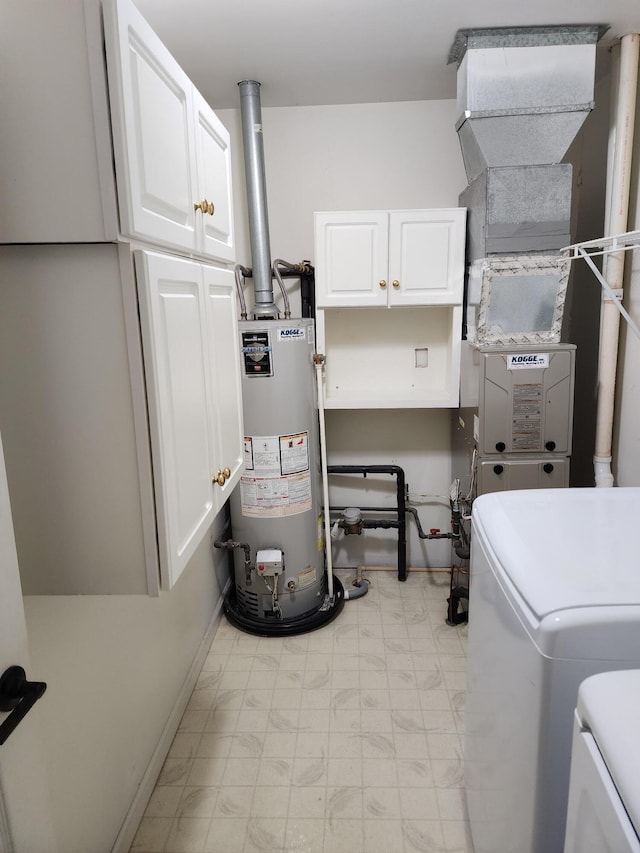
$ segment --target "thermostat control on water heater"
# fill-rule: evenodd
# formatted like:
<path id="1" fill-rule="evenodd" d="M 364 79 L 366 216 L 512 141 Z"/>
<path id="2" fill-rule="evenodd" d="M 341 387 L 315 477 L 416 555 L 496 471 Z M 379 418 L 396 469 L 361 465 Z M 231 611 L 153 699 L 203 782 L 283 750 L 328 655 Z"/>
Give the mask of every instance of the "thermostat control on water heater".
<path id="1" fill-rule="evenodd" d="M 260 576 L 275 576 L 281 574 L 284 570 L 283 551 L 276 549 L 266 549 L 257 551 L 256 567 Z"/>

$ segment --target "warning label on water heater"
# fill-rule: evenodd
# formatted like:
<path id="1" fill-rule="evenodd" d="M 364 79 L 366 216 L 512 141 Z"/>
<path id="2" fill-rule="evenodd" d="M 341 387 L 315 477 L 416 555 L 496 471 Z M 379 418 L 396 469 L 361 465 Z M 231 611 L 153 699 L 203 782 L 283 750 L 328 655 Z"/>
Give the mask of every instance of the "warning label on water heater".
<path id="1" fill-rule="evenodd" d="M 242 515 L 250 517 L 274 518 L 298 514 L 311 509 L 311 480 L 309 466 L 309 437 L 307 431 L 291 435 L 261 436 L 245 436 L 244 442 L 245 460 L 245 472 L 240 481 Z"/>

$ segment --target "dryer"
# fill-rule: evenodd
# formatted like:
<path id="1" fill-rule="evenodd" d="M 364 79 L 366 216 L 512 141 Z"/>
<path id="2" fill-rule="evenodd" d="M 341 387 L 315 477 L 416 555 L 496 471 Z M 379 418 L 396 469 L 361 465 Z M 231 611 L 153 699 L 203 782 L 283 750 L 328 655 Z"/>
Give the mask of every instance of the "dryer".
<path id="1" fill-rule="evenodd" d="M 586 679 L 579 689 L 577 706 L 575 711 L 565 853 L 640 853 L 640 789 L 638 785 L 638 756 L 640 752 L 640 669 L 598 674 Z"/>
<path id="2" fill-rule="evenodd" d="M 495 493 L 479 497 L 473 504 L 468 655 L 468 673 L 464 755 L 467 804 L 476 853 L 562 853 L 564 845 L 573 721 L 579 686 L 588 676 L 601 672 L 640 667 L 640 562 L 625 533 L 630 519 L 640 518 L 640 488 L 533 490 Z"/>

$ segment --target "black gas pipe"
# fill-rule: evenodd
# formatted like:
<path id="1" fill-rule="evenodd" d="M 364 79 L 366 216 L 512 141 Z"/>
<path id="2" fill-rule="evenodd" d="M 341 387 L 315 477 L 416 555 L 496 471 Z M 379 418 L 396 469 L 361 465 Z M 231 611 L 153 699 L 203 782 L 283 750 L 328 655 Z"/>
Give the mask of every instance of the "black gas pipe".
<path id="1" fill-rule="evenodd" d="M 404 470 L 398 465 L 328 465 L 327 470 L 328 474 L 341 474 L 360 473 L 366 478 L 367 474 L 382 474 L 386 473 L 396 477 L 396 508 L 384 507 L 359 507 L 364 512 L 393 512 L 397 515 L 395 520 L 372 519 L 362 521 L 361 526 L 366 529 L 377 528 L 397 528 L 398 532 L 397 560 L 398 570 L 397 575 L 399 581 L 406 581 L 407 577 L 406 538 L 406 513 L 411 513 L 417 524 L 418 534 L 421 539 L 452 539 L 455 551 L 459 556 L 460 536 L 459 510 L 456 517 L 455 505 L 452 509 L 452 532 L 445 533 L 435 530 L 425 533 L 422 528 L 415 508 L 406 506 L 406 483 Z M 346 507 L 329 507 L 333 511 L 340 511 Z"/>

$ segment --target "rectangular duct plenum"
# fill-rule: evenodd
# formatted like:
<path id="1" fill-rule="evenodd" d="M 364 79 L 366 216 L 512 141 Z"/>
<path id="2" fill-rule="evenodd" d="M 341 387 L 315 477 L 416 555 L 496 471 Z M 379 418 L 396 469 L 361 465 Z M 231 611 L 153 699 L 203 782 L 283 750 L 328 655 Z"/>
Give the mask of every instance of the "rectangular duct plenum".
<path id="1" fill-rule="evenodd" d="M 568 164 L 552 165 L 512 166 L 490 168 L 481 173 L 460 196 L 460 206 L 468 208 L 467 258 L 471 262 L 494 254 L 504 254 L 557 251 L 570 243 L 570 225 L 572 178 L 572 167 Z"/>
<path id="2" fill-rule="evenodd" d="M 460 197 L 460 204 L 468 210 L 466 313 L 467 336 L 479 344 L 502 345 L 537 341 L 560 342 L 567 276 L 553 262 L 561 249 L 571 243 L 572 165 L 560 163 L 594 104 L 596 44 L 604 29 L 596 25 L 490 29 L 458 31 L 449 59 L 458 63 L 457 82 L 458 134 L 469 185 Z"/>
<path id="3" fill-rule="evenodd" d="M 457 84 L 457 128 L 469 183 L 490 166 L 555 164 L 560 162 L 593 106 L 595 63 L 595 45 L 603 28 L 594 25 L 582 26 L 514 28 L 458 31 L 449 59 L 458 63 Z"/>

